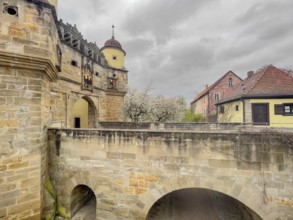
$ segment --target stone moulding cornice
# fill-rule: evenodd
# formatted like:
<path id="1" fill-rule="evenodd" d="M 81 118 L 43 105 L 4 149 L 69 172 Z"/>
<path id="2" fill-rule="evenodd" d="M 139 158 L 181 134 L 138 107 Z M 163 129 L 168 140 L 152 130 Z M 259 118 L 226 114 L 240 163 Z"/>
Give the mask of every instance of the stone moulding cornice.
<path id="1" fill-rule="evenodd" d="M 105 91 L 106 95 L 115 96 L 126 96 L 124 95 L 128 92 L 124 91 L 111 90 L 107 90 Z"/>
<path id="2" fill-rule="evenodd" d="M 58 70 L 54 66 L 50 60 L 34 56 L 28 55 L 23 55 L 1 51 L 0 52 L 0 66 L 6 66 L 21 69 L 46 72 L 45 73 L 49 79 L 49 80 L 53 82 L 58 80 Z"/>

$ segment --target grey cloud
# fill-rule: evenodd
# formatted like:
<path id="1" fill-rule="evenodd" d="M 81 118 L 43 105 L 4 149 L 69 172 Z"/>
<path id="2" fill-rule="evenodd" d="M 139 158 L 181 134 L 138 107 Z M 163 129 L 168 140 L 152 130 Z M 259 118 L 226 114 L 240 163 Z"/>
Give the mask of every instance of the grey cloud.
<path id="1" fill-rule="evenodd" d="M 242 35 L 254 35 L 261 40 L 275 40 L 278 38 L 282 38 L 288 34 L 292 33 L 293 17 L 292 9 L 293 7 L 293 1 L 279 1 L 269 2 L 258 3 L 254 5 L 242 15 L 235 20 L 239 25 L 243 25 L 245 27 L 241 34 Z"/>
<path id="2" fill-rule="evenodd" d="M 253 4 L 246 12 L 236 18 L 235 17 L 235 21 L 242 25 L 245 24 L 249 24 L 270 19 L 275 19 L 280 18 L 286 16 L 292 17 L 292 13 L 293 2 L 291 1 L 258 1 L 262 3 L 259 3 Z"/>
<path id="3" fill-rule="evenodd" d="M 149 32 L 153 34 L 156 38 L 159 43 L 166 42 L 170 36 L 171 32 L 174 31 L 174 25 L 178 24 L 188 18 L 192 15 L 204 5 L 212 1 L 201 0 L 196 1 L 192 0 L 179 1 L 173 0 L 153 0 L 136 6 L 136 8 L 129 12 L 129 15 L 126 20 L 124 24 L 125 29 L 131 34 L 138 35 Z"/>
<path id="4" fill-rule="evenodd" d="M 228 71 L 232 70 L 241 77 L 245 77 L 247 71 L 257 69 L 266 64 L 273 64 L 277 66 L 287 66 L 292 64 L 293 40 L 292 42 L 293 26 L 293 0 L 233 0 L 187 0 L 183 1 L 177 0 L 141 0 L 137 1 L 121 0 L 87 0 L 81 1 L 59 0 L 59 12 L 64 21 L 72 24 L 76 23 L 78 28 L 88 41 L 97 41 L 98 46 L 102 47 L 104 43 L 111 35 L 111 25 L 115 23 L 115 37 L 121 43 L 127 54 L 125 59 L 126 67 L 129 71 L 129 86 L 142 89 L 152 83 L 153 93 L 157 95 L 176 96 L 181 95 L 185 97 L 189 103 L 194 97 L 196 92 L 203 90 L 205 84 L 211 84 Z"/>
<path id="5" fill-rule="evenodd" d="M 196 43 L 197 44 L 192 44 L 185 48 L 180 48 L 174 51 L 170 61 L 172 68 L 175 68 L 179 70 L 186 69 L 191 69 L 195 67 L 199 69 L 209 68 L 207 67 L 211 65 L 212 65 L 214 58 L 214 54 L 212 50 L 208 48 Z"/>
<path id="6" fill-rule="evenodd" d="M 218 51 L 217 54 L 217 60 L 220 62 L 224 61 L 233 62 L 240 60 L 244 58 L 248 58 L 250 56 L 254 54 L 261 48 L 265 45 L 263 44 L 265 43 L 256 41 L 251 42 L 249 39 L 242 41 L 242 42 L 235 45 L 228 45 L 223 49 Z"/>
<path id="7" fill-rule="evenodd" d="M 126 41 L 127 42 L 123 43 L 123 47 L 124 47 L 126 51 L 135 51 L 135 53 L 130 53 L 129 56 L 132 57 L 142 56 L 144 54 L 153 47 L 153 43 L 154 44 L 152 40 L 140 38 L 135 38 L 137 39 L 133 39 Z"/>
<path id="8" fill-rule="evenodd" d="M 82 3 L 80 1 L 73 1 L 59 0 L 58 4 L 61 9 L 58 14 L 60 18 L 66 18 L 67 22 L 72 23 L 70 24 L 80 23 L 89 24 L 87 23 L 92 22 L 92 19 L 88 19 L 90 18 L 94 16 L 92 15 L 98 14 L 105 13 L 106 10 L 103 3 L 104 2 L 103 0 L 89 1 L 82 1 Z"/>

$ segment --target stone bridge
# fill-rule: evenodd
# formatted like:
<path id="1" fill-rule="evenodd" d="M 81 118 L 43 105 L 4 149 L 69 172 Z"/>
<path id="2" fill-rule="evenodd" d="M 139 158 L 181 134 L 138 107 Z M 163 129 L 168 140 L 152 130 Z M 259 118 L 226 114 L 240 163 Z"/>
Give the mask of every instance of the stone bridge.
<path id="1" fill-rule="evenodd" d="M 293 167 L 292 131 L 280 131 L 236 125 L 203 124 L 199 125 L 185 124 L 127 124 L 123 123 L 115 124 L 101 123 L 102 129 L 49 129 L 49 169 L 50 179 L 56 190 L 59 202 L 72 216 L 90 200 L 93 200 L 95 219 L 237 219 L 259 219 L 270 220 L 293 219 Z"/>

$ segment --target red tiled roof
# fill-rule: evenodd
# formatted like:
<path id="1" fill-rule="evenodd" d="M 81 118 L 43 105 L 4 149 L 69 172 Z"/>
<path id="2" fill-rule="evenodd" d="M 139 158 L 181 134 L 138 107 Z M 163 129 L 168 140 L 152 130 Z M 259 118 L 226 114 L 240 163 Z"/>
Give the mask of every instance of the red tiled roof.
<path id="1" fill-rule="evenodd" d="M 212 89 L 224 78 L 230 73 L 234 74 L 237 77 L 241 80 L 243 80 L 238 76 L 231 70 L 229 71 L 220 78 L 214 83 L 210 86 L 198 94 L 197 94 L 195 98 L 191 103 L 193 103 L 200 99 L 201 98 L 205 95 Z"/>
<path id="2" fill-rule="evenodd" d="M 293 78 L 291 77 L 285 72 L 277 68 L 272 65 L 270 65 L 265 68 L 251 76 L 243 80 L 235 89 L 230 96 L 219 102 L 222 103 L 230 101 L 241 98 L 264 97 L 268 97 L 293 96 Z"/>

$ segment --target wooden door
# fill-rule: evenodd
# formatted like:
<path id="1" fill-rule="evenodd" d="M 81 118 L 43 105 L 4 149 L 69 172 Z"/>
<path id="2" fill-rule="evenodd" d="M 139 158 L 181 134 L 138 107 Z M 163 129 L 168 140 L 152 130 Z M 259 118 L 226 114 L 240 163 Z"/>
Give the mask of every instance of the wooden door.
<path id="1" fill-rule="evenodd" d="M 269 125 L 270 121 L 269 120 L 269 103 L 258 103 L 256 104 L 252 104 L 252 118 L 253 124 L 258 125 Z"/>

